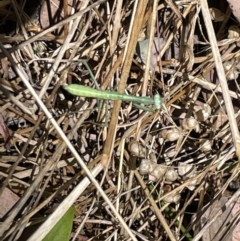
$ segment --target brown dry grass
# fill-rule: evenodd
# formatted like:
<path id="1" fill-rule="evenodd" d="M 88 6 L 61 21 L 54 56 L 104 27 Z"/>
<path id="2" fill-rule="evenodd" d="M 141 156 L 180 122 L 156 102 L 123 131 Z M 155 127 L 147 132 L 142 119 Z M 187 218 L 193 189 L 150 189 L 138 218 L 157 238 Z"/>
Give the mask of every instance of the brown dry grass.
<path id="1" fill-rule="evenodd" d="M 203 224 L 200 217 L 206 217 L 207 208 L 216 206 L 223 195 L 227 199 L 226 208 L 239 196 L 238 161 L 240 156 L 238 124 L 239 118 L 239 80 L 237 72 L 239 68 L 239 55 L 238 38 L 228 39 L 227 32 L 234 21 L 226 1 L 211 1 L 210 5 L 222 11 L 225 17 L 219 22 L 211 21 L 206 0 L 194 1 L 126 1 L 83 1 L 77 6 L 67 7 L 73 1 L 62 0 L 62 13 L 50 23 L 45 9 L 36 9 L 40 13 L 31 18 L 21 10 L 21 5 L 13 1 L 2 1 L 0 12 L 3 16 L 2 27 L 8 19 L 18 23 L 9 36 L 3 33 L 0 37 L 1 76 L 0 81 L 1 98 L 0 102 L 2 135 L 5 127 L 12 137 L 6 146 L 1 145 L 0 172 L 1 184 L 0 195 L 8 188 L 20 197 L 12 211 L 4 217 L 0 229 L 1 240 L 17 240 L 33 219 L 51 214 L 51 219 L 46 220 L 29 240 L 41 240 L 73 204 L 76 210 L 72 234 L 73 240 L 184 240 L 199 240 L 213 221 L 221 219 L 220 206 L 211 219 L 207 217 L 207 222 Z M 163 97 L 164 103 L 161 110 L 151 113 L 137 110 L 134 106 L 116 101 L 109 104 L 92 99 L 71 96 L 62 89 L 62 85 L 76 83 L 93 86 L 89 72 L 80 59 L 87 62 L 102 89 L 114 89 L 134 95 L 153 96 L 157 90 Z M 154 46 L 154 37 L 163 38 L 159 43 L 157 57 L 150 50 L 144 65 L 135 54 L 137 41 L 149 38 L 149 50 Z M 128 144 L 134 142 L 143 149 L 140 154 L 133 154 Z M 171 171 L 178 177 L 172 181 L 165 176 Z M 235 79 L 225 80 L 231 73 L 235 74 Z M 180 170 L 189 168 L 188 172 L 181 175 Z M 183 162 L 191 166 L 180 167 Z M 238 186 L 234 189 L 228 190 L 234 185 Z M 229 220 L 224 218 L 223 223 Z"/>

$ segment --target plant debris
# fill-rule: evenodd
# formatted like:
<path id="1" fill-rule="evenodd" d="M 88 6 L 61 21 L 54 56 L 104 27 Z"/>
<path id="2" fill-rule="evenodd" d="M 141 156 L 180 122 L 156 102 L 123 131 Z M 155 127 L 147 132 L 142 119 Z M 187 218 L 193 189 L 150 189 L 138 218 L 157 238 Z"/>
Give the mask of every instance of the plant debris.
<path id="1" fill-rule="evenodd" d="M 238 1 L 208 1 L 204 0 L 186 1 L 109 1 L 105 0 L 83 1 L 40 1 L 32 5 L 28 1 L 2 0 L 0 7 L 1 24 L 0 47 L 1 66 L 0 75 L 0 131 L 1 199 L 11 198 L 6 193 L 14 193 L 14 200 L 8 200 L 11 204 L 3 215 L 0 230 L 1 240 L 42 240 L 73 205 L 75 212 L 71 236 L 72 240 L 197 240 L 211 241 L 217 232 L 217 240 L 239 240 L 238 210 L 231 211 L 239 197 L 239 160 L 240 156 L 239 137 L 240 89 L 239 26 L 239 7 L 235 7 Z M 160 110 L 128 102 L 102 100 L 70 95 L 63 87 L 70 84 L 77 84 L 99 89 L 113 90 L 130 95 L 154 97 L 157 93 L 161 95 L 162 103 Z M 212 226 L 213 218 L 223 227 L 231 227 L 230 237 L 223 229 L 219 232 Z M 221 215 L 221 210 L 228 208 L 226 215 Z M 34 230 L 30 229 L 36 224 L 40 226 Z"/>

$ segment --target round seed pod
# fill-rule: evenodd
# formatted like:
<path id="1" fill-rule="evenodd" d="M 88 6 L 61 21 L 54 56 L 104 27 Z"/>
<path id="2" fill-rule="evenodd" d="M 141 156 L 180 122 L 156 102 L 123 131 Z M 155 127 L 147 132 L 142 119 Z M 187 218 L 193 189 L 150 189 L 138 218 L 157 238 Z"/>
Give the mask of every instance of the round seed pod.
<path id="1" fill-rule="evenodd" d="M 163 138 L 168 141 L 174 141 L 179 139 L 181 135 L 181 132 L 176 128 L 172 128 L 174 129 L 170 129 L 161 131 L 161 134 L 162 138 Z"/>
<path id="2" fill-rule="evenodd" d="M 174 193 L 170 195 L 169 195 L 163 199 L 166 203 L 178 203 L 181 197 L 181 195 L 177 192 L 175 193 Z"/>
<path id="3" fill-rule="evenodd" d="M 165 175 L 165 177 L 166 181 L 173 182 L 177 180 L 178 176 L 177 172 L 172 168 L 168 169 Z"/>
<path id="4" fill-rule="evenodd" d="M 189 179 L 193 178 L 197 176 L 196 166 L 195 166 L 191 164 L 179 163 L 178 170 L 179 175 L 182 176 L 185 181 Z M 188 183 L 187 188 L 192 191 L 193 190 L 195 189 L 196 185 L 198 185 L 199 181 L 200 180 L 194 179 Z"/>
<path id="5" fill-rule="evenodd" d="M 167 168 L 166 166 L 156 164 L 156 165 L 152 172 L 150 173 L 149 174 L 149 180 L 155 182 L 156 182 L 163 179 L 164 176 L 166 172 Z"/>
<path id="6" fill-rule="evenodd" d="M 164 156 L 167 156 L 164 158 L 172 158 L 176 155 L 176 151 L 174 147 L 171 146 L 165 150 Z"/>
<path id="7" fill-rule="evenodd" d="M 214 20 L 214 22 L 220 22 L 224 21 L 224 20 L 226 17 L 226 15 L 218 9 L 216 8 L 210 8 L 209 10 L 211 17 L 212 20 Z"/>
<path id="8" fill-rule="evenodd" d="M 239 74 L 238 71 L 237 71 L 235 66 L 233 66 L 233 64 L 229 61 L 227 61 L 223 63 L 224 68 L 226 75 L 227 80 L 230 80 L 237 79 Z"/>
<path id="9" fill-rule="evenodd" d="M 151 162 L 157 163 L 157 158 L 154 152 L 150 152 L 152 153 L 149 153 L 149 158 Z"/>
<path id="10" fill-rule="evenodd" d="M 132 155 L 139 157 L 143 157 L 141 158 L 145 157 L 146 151 L 147 150 L 143 147 L 142 147 L 140 143 L 134 140 L 130 142 L 128 148 Z"/>
<path id="11" fill-rule="evenodd" d="M 196 128 L 198 124 L 197 120 L 193 117 L 188 118 L 184 119 L 182 123 L 182 127 L 186 130 L 191 130 Z"/>
<path id="12" fill-rule="evenodd" d="M 240 36 L 240 30 L 238 26 L 234 25 L 233 25 L 229 27 L 228 30 L 228 39 L 232 39 L 237 38 Z"/>
<path id="13" fill-rule="evenodd" d="M 149 160 L 145 159 L 142 159 L 139 167 L 139 172 L 142 176 L 143 175 L 149 174 L 151 166 L 150 168 L 150 164 L 151 165 Z"/>
<path id="14" fill-rule="evenodd" d="M 196 168 L 195 166 L 191 164 L 183 163 L 180 162 L 178 165 L 178 173 L 181 177 L 182 176 L 186 178 L 184 179 L 194 177 L 196 174 Z"/>
<path id="15" fill-rule="evenodd" d="M 195 118 L 198 122 L 205 121 L 210 117 L 211 113 L 211 109 L 210 105 L 206 104 L 204 104 L 202 109 L 199 110 L 194 113 L 194 116 Z"/>
<path id="16" fill-rule="evenodd" d="M 193 191 L 195 188 L 197 184 L 198 186 L 199 182 L 197 179 L 195 179 L 190 182 L 189 183 L 186 187 L 190 190 Z"/>
<path id="17" fill-rule="evenodd" d="M 201 145 L 200 150 L 204 152 L 207 152 L 212 150 L 212 145 L 210 141 L 211 140 L 203 140 L 201 143 Z"/>

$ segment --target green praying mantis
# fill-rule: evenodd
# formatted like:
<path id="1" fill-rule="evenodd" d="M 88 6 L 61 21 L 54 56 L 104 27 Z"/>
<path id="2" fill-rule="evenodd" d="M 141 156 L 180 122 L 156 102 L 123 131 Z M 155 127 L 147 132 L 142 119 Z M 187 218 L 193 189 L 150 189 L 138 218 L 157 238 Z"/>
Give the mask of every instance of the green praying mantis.
<path id="1" fill-rule="evenodd" d="M 163 100 L 159 94 L 155 94 L 153 98 L 147 97 L 142 97 L 124 94 L 114 91 L 107 90 L 103 90 L 99 89 L 97 82 L 93 75 L 91 70 L 86 62 L 87 61 L 82 61 L 82 62 L 87 68 L 90 73 L 90 75 L 98 89 L 95 89 L 91 87 L 77 84 L 72 84 L 64 86 L 63 87 L 66 91 L 73 95 L 78 96 L 93 98 L 108 100 L 120 100 L 132 102 L 136 104 L 153 105 L 156 107 L 154 108 L 158 110 L 161 108 Z"/>
<path id="2" fill-rule="evenodd" d="M 71 84 L 63 87 L 68 92 L 73 95 L 78 96 L 93 98 L 108 100 L 116 100 L 131 101 L 135 103 L 148 105 L 152 105 L 154 104 L 156 109 L 160 109 L 162 104 L 162 99 L 160 95 L 155 93 L 154 98 L 146 97 L 141 97 L 130 95 L 120 93 L 115 91 L 103 90 L 96 89 L 86 86 L 75 84 Z"/>

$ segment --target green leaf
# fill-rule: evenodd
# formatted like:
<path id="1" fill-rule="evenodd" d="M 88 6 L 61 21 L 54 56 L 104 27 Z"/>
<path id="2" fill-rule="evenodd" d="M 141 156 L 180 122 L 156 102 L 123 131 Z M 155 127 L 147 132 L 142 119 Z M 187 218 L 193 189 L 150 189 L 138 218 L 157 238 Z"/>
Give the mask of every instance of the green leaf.
<path id="1" fill-rule="evenodd" d="M 43 240 L 44 241 L 69 241 L 72 229 L 73 221 L 75 210 L 73 206 L 72 206 L 58 222 L 54 227 Z"/>

